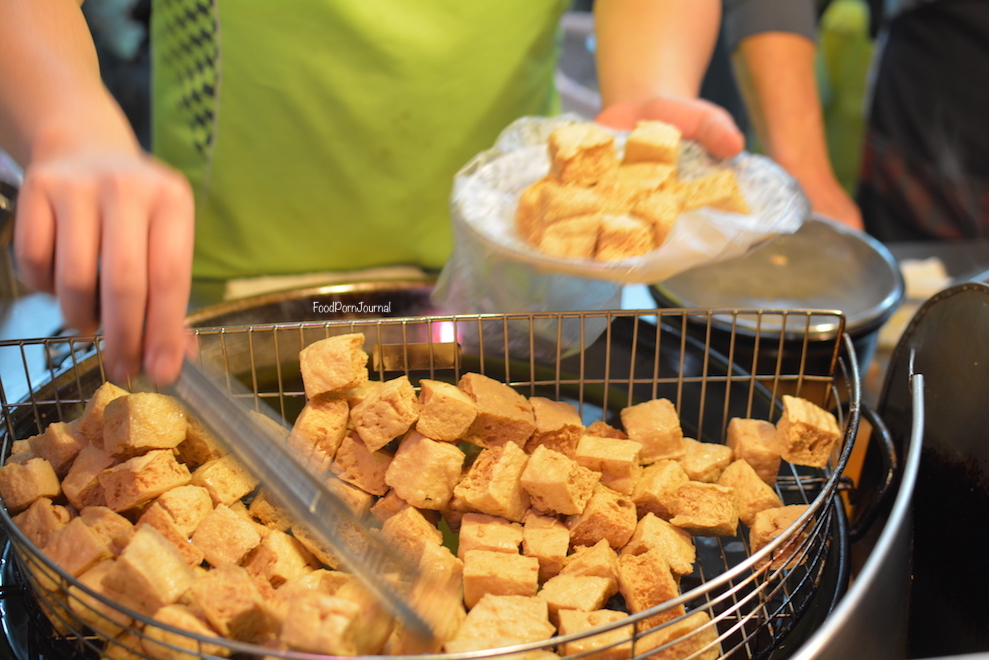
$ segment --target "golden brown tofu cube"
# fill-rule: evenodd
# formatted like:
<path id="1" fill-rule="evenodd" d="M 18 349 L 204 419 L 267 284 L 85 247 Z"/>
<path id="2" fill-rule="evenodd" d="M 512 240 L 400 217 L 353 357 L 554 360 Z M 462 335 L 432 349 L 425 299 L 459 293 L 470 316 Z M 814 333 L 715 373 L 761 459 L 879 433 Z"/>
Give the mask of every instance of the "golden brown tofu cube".
<path id="1" fill-rule="evenodd" d="M 202 520 L 192 536 L 192 542 L 204 553 L 206 561 L 212 566 L 217 567 L 226 564 L 240 564 L 252 550 L 260 544 L 262 538 L 253 524 L 237 514 L 224 504 L 218 504 L 212 513 Z"/>
<path id="2" fill-rule="evenodd" d="M 640 654 L 663 646 L 675 640 L 679 640 L 674 644 L 661 650 L 649 654 L 650 660 L 681 660 L 688 658 L 695 660 L 716 660 L 722 657 L 717 628 L 706 611 L 698 611 L 655 632 L 646 635 L 639 639 L 636 649 Z"/>
<path id="3" fill-rule="evenodd" d="M 608 198 L 623 198 L 638 199 L 652 192 L 657 191 L 675 176 L 675 166 L 665 163 L 639 162 L 637 163 L 624 163 L 604 177 L 595 187 L 604 196 Z"/>
<path id="4" fill-rule="evenodd" d="M 310 399 L 328 392 L 345 392 L 362 386 L 368 379 L 367 363 L 368 355 L 362 349 L 366 337 L 361 333 L 352 333 L 327 338 L 313 343 L 303 349 L 300 353 L 300 365 L 306 396 Z"/>
<path id="5" fill-rule="evenodd" d="M 101 561 L 115 557 L 112 540 L 96 529 L 86 524 L 82 518 L 76 517 L 51 534 L 44 550 L 46 555 L 71 575 L 76 576 L 80 575 Z"/>
<path id="6" fill-rule="evenodd" d="M 626 554 L 619 557 L 619 589 L 631 613 L 638 613 L 676 598 L 680 595 L 678 583 L 661 551 L 656 548 L 639 555 Z M 685 613 L 684 605 L 676 605 L 663 610 L 639 622 L 640 629 L 647 629 L 674 619 Z"/>
<path id="7" fill-rule="evenodd" d="M 109 402 L 104 409 L 103 449 L 111 456 L 126 458 L 146 453 L 150 450 L 173 449 L 185 440 L 188 424 L 184 407 L 173 397 L 156 393 L 140 392 L 116 398 Z"/>
<path id="8" fill-rule="evenodd" d="M 318 560 L 295 538 L 283 532 L 272 531 L 263 538 L 260 543 L 249 555 L 244 565 L 247 570 L 252 576 L 264 580 L 276 589 L 289 580 L 309 574 L 319 566 Z"/>
<path id="9" fill-rule="evenodd" d="M 775 425 L 765 420 L 738 418 L 732 418 L 729 423 L 726 436 L 726 445 L 733 450 L 733 459 L 743 459 L 750 464 L 763 481 L 771 486 L 775 485 L 781 461 L 780 448 Z"/>
<path id="10" fill-rule="evenodd" d="M 681 131 L 674 125 L 659 121 L 645 121 L 639 121 L 626 140 L 623 158 L 623 163 L 633 163 L 646 162 L 663 163 L 676 166 L 681 138 Z"/>
<path id="11" fill-rule="evenodd" d="M 585 435 L 580 440 L 576 448 L 575 459 L 580 466 L 601 473 L 601 484 L 626 495 L 631 495 L 642 471 L 640 460 L 642 445 L 635 441 L 607 438 Z"/>
<path id="12" fill-rule="evenodd" d="M 384 450 L 371 451 L 358 436 L 352 433 L 346 436 L 340 446 L 330 470 L 339 478 L 369 493 L 376 495 L 383 495 L 389 490 L 385 478 L 388 467 L 393 459 L 393 455 Z"/>
<path id="13" fill-rule="evenodd" d="M 559 620 L 558 614 L 562 610 L 578 610 L 587 612 L 601 609 L 607 601 L 616 591 L 613 581 L 607 578 L 592 576 L 558 575 L 547 581 L 539 591 L 538 596 L 547 602 L 551 622 L 558 626 Z"/>
<path id="14" fill-rule="evenodd" d="M 481 451 L 471 466 L 454 489 L 455 497 L 461 499 L 471 510 L 508 519 L 514 522 L 521 522 L 530 505 L 529 495 L 523 488 L 523 475 L 529 458 L 519 446 L 513 443 L 508 443 L 503 445 Z"/>
<path id="15" fill-rule="evenodd" d="M 784 412 L 776 425 L 782 458 L 792 464 L 813 467 L 825 467 L 835 445 L 842 438 L 842 432 L 834 415 L 805 399 L 788 395 L 783 395 Z"/>
<path id="16" fill-rule="evenodd" d="M 595 253 L 597 260 L 612 262 L 641 256 L 656 248 L 654 227 L 647 221 L 631 215 L 618 215 L 606 214 L 601 216 L 601 223 Z"/>
<path id="17" fill-rule="evenodd" d="M 539 562 L 536 558 L 502 552 L 482 550 L 470 550 L 464 555 L 464 598 L 466 606 L 471 610 L 485 594 L 501 595 L 534 596 L 538 589 Z"/>
<path id="18" fill-rule="evenodd" d="M 547 142 L 551 164 L 551 171 L 561 183 L 588 186 L 593 185 L 609 172 L 618 167 L 618 161 L 614 141 L 614 134 L 599 124 L 592 122 L 579 122 L 557 128 L 550 135 Z"/>
<path id="19" fill-rule="evenodd" d="M 616 551 L 625 545 L 633 533 L 637 522 L 636 510 L 635 506 L 629 497 L 599 484 L 595 488 L 582 513 L 567 518 L 566 523 L 571 533 L 571 545 L 592 545 L 605 538 Z"/>
<path id="20" fill-rule="evenodd" d="M 346 400 L 332 395 L 321 395 L 309 400 L 297 417 L 288 438 L 288 446 L 297 457 L 312 471 L 317 474 L 322 474 L 329 470 L 338 449 L 346 435 L 350 412 L 350 408 Z"/>
<path id="21" fill-rule="evenodd" d="M 665 459 L 645 467 L 638 480 L 633 491 L 632 496 L 639 518 L 650 512 L 667 521 L 676 515 L 677 505 L 677 489 L 690 480 L 677 460 Z"/>
<path id="22" fill-rule="evenodd" d="M 419 413 L 419 405 L 417 396 L 407 376 L 404 375 L 387 381 L 368 395 L 363 401 L 351 410 L 351 423 L 367 447 L 372 451 L 380 449 L 396 438 L 404 435 L 417 420 Z"/>
<path id="23" fill-rule="evenodd" d="M 585 430 L 583 434 L 599 437 L 622 439 L 628 439 L 628 436 L 622 431 L 601 420 L 594 420 Z"/>
<path id="24" fill-rule="evenodd" d="M 660 460 L 678 458 L 684 454 L 683 435 L 678 414 L 673 403 L 666 399 L 660 398 L 624 408 L 620 414 L 623 426 L 630 439 L 642 445 L 641 461 L 645 466 Z"/>
<path id="25" fill-rule="evenodd" d="M 201 655 L 225 657 L 230 656 L 230 648 L 201 641 L 187 634 L 173 632 L 166 626 L 207 638 L 218 637 L 217 632 L 188 607 L 181 604 L 173 604 L 162 608 L 152 617 L 163 626 L 147 626 L 144 631 L 145 635 L 141 640 L 142 650 L 149 656 L 158 660 L 190 660 Z"/>
<path id="26" fill-rule="evenodd" d="M 652 226 L 655 245 L 659 247 L 664 244 L 683 208 L 682 197 L 673 190 L 659 190 L 639 198 L 631 210 L 632 215 L 648 222 Z"/>
<path id="27" fill-rule="evenodd" d="M 531 454 L 540 446 L 544 446 L 573 459 L 577 444 L 584 430 L 583 423 L 574 405 L 565 401 L 556 401 L 543 397 L 530 397 L 529 401 L 534 413 L 535 429 L 525 446 L 525 452 Z"/>
<path id="28" fill-rule="evenodd" d="M 363 623 L 363 613 L 359 605 L 343 598 L 317 593 L 303 594 L 289 603 L 287 614 L 279 636 L 280 641 L 291 649 L 304 652 L 348 656 L 357 655 L 359 630 Z"/>
<path id="29" fill-rule="evenodd" d="M 722 472 L 732 461 L 732 450 L 723 444 L 700 442 L 692 438 L 685 438 L 683 440 L 685 454 L 677 460 L 691 481 L 697 481 L 709 483 L 716 483 Z"/>
<path id="30" fill-rule="evenodd" d="M 59 477 L 64 477 L 68 472 L 74 460 L 81 450 L 88 445 L 88 441 L 77 429 L 77 425 L 63 422 L 52 422 L 43 433 L 32 437 L 29 440 L 31 451 L 35 456 L 48 460 Z"/>
<path id="31" fill-rule="evenodd" d="M 548 607 L 545 601 L 533 596 L 486 594 L 471 608 L 454 639 L 458 641 L 477 640 L 506 640 L 508 644 L 515 643 L 535 642 L 551 638 L 556 629 L 549 621 Z M 445 645 L 445 649 L 452 652 L 451 645 Z M 496 646 L 485 646 L 480 648 L 496 648 Z"/>
<path id="32" fill-rule="evenodd" d="M 66 507 L 54 504 L 50 498 L 39 498 L 32 503 L 30 507 L 12 518 L 13 521 L 26 537 L 40 549 L 44 549 L 51 535 L 66 525 L 72 519 L 72 514 Z"/>
<path id="33" fill-rule="evenodd" d="M 335 493 L 356 517 L 361 518 L 368 514 L 376 496 L 367 492 L 332 475 L 330 475 L 324 482 L 329 490 Z"/>
<path id="34" fill-rule="evenodd" d="M 277 631 L 276 622 L 251 576 L 243 566 L 223 565 L 196 577 L 189 587 L 189 594 L 193 603 L 200 608 L 209 624 L 225 637 L 247 642 L 260 642 L 270 639 Z"/>
<path id="35" fill-rule="evenodd" d="M 257 487 L 259 480 L 230 453 L 220 458 L 212 460 L 198 467 L 191 476 L 192 485 L 204 488 L 210 495 L 214 504 L 223 504 L 229 506 L 236 502 L 251 492 Z"/>
<path id="36" fill-rule="evenodd" d="M 600 473 L 581 466 L 575 460 L 544 446 L 540 446 L 533 452 L 521 477 L 521 484 L 530 497 L 532 507 L 541 512 L 549 514 L 574 515 L 583 511 L 601 477 Z"/>
<path id="37" fill-rule="evenodd" d="M 677 515 L 668 522 L 699 536 L 731 536 L 737 533 L 738 513 L 735 503 L 733 489 L 718 485 L 692 481 L 681 486 L 677 492 Z"/>
<path id="38" fill-rule="evenodd" d="M 186 593 L 193 580 L 193 571 L 172 544 L 151 526 L 143 526 L 135 531 L 130 541 L 101 582 L 108 596 L 145 615 L 151 616 L 161 608 L 176 602 Z"/>
<path id="39" fill-rule="evenodd" d="M 30 445 L 30 438 L 23 440 L 15 440 L 11 445 L 10 453 L 4 461 L 5 464 L 18 463 L 23 463 L 30 459 L 37 458 L 31 450 Z"/>
<path id="40" fill-rule="evenodd" d="M 172 451 L 163 449 L 150 451 L 103 470 L 97 477 L 103 489 L 107 506 L 114 511 L 120 512 L 130 510 L 149 502 L 169 489 L 188 484 L 192 478 L 186 466 L 177 462 Z"/>
<path id="41" fill-rule="evenodd" d="M 749 205 L 739 187 L 737 179 L 733 171 L 725 169 L 716 171 L 693 180 L 682 183 L 681 190 L 684 200 L 684 209 L 691 209 L 705 206 L 709 206 L 723 211 L 742 214 L 747 214 L 751 212 Z"/>
<path id="42" fill-rule="evenodd" d="M 542 229 L 561 220 L 600 212 L 607 201 L 596 188 L 589 188 L 573 185 L 565 185 L 554 179 L 549 179 L 542 188 Z"/>
<path id="43" fill-rule="evenodd" d="M 111 545 L 111 550 L 117 556 L 129 542 L 135 528 L 132 522 L 123 516 L 103 506 L 93 506 L 82 509 L 78 516 L 87 525 L 109 540 Z"/>
<path id="44" fill-rule="evenodd" d="M 582 658 L 593 660 L 624 660 L 633 656 L 631 640 L 634 632 L 634 626 L 630 624 L 597 634 L 582 636 L 572 641 L 564 643 L 562 647 L 562 654 L 567 656 L 578 654 Z M 590 612 L 574 610 L 560 610 L 558 614 L 559 620 L 559 635 L 565 636 L 581 632 L 599 626 L 612 623 L 628 617 L 627 613 L 611 610 L 598 610 Z"/>
<path id="45" fill-rule="evenodd" d="M 42 458 L 32 458 L 22 463 L 9 463 L 0 468 L 0 494 L 7 509 L 12 513 L 17 513 L 27 508 L 37 500 L 43 498 L 56 499 L 61 493 L 58 477 L 50 462 Z"/>
<path id="46" fill-rule="evenodd" d="M 107 404 L 114 399 L 127 395 L 127 391 L 109 382 L 104 382 L 94 393 L 87 403 L 78 421 L 77 430 L 89 443 L 98 447 L 103 447 L 104 410 Z"/>
<path id="47" fill-rule="evenodd" d="M 754 554 L 790 529 L 807 509 L 808 505 L 789 505 L 776 508 L 763 510 L 755 515 L 749 534 L 751 553 Z M 794 533 L 791 541 L 785 543 L 773 553 L 772 568 L 777 569 L 786 565 L 798 550 L 798 545 L 803 542 L 806 532 Z M 791 566 L 797 561 L 790 562 Z"/>
<path id="48" fill-rule="evenodd" d="M 420 382 L 419 403 L 419 416 L 415 427 L 418 432 L 432 440 L 452 442 L 458 440 L 466 434 L 477 414 L 477 406 L 474 400 L 454 384 L 423 378 Z"/>
<path id="49" fill-rule="evenodd" d="M 531 243 L 538 243 L 544 223 L 543 204 L 544 190 L 555 181 L 552 177 L 547 176 L 527 186 L 519 195 L 518 202 L 514 216 L 516 232 L 524 240 Z"/>
<path id="50" fill-rule="evenodd" d="M 193 566 L 198 566 L 204 561 L 204 553 L 190 541 L 188 537 L 179 529 L 171 515 L 162 507 L 153 502 L 141 515 L 136 526 L 144 524 L 151 525 L 176 547 L 187 563 Z"/>
<path id="51" fill-rule="evenodd" d="M 177 446 L 178 460 L 192 469 L 202 465 L 214 459 L 219 458 L 229 453 L 226 447 L 194 416 L 187 414 L 188 422 L 185 439 Z"/>
<path id="52" fill-rule="evenodd" d="M 654 548 L 659 549 L 668 563 L 672 572 L 676 575 L 686 575 L 691 573 L 696 559 L 696 549 L 689 533 L 650 513 L 640 519 L 630 540 L 622 550 L 621 554 L 642 554 Z"/>
<path id="53" fill-rule="evenodd" d="M 602 539 L 593 545 L 575 547 L 573 554 L 568 556 L 564 565 L 560 572 L 561 575 L 585 576 L 603 577 L 612 581 L 615 589 L 617 589 L 618 581 L 618 554 L 611 546 L 606 539 Z"/>
<path id="54" fill-rule="evenodd" d="M 526 514 L 523 522 L 522 537 L 522 554 L 539 559 L 539 579 L 541 583 L 558 574 L 566 562 L 570 543 L 570 534 L 565 525 L 554 517 L 539 515 L 534 509 Z"/>
<path id="55" fill-rule="evenodd" d="M 595 257 L 604 215 L 593 213 L 558 220 L 544 227 L 540 238 L 536 246 L 543 252 L 549 255 L 563 258 L 590 259 Z"/>
<path id="56" fill-rule="evenodd" d="M 505 384 L 483 375 L 475 373 L 465 373 L 460 380 L 457 386 L 475 401 L 477 408 L 477 416 L 462 439 L 466 441 L 484 448 L 490 448 L 512 443 L 523 448 L 535 429 L 535 423 L 532 407 L 526 398 Z"/>
<path id="57" fill-rule="evenodd" d="M 155 500 L 155 504 L 160 505 L 172 517 L 177 527 L 186 537 L 190 537 L 203 519 L 213 512 L 214 506 L 211 496 L 205 488 L 189 484 L 171 489 L 162 494 Z"/>
<path id="58" fill-rule="evenodd" d="M 421 512 L 413 507 L 407 507 L 389 518 L 382 524 L 381 533 L 384 540 L 400 554 L 406 556 L 414 565 L 419 562 L 426 545 L 439 545 L 443 542 L 442 532 L 423 516 Z"/>
<path id="59" fill-rule="evenodd" d="M 461 477 L 465 455 L 457 446 L 451 443 L 433 440 L 416 431 L 410 431 L 400 444 L 385 473 L 384 482 L 403 500 L 417 508 L 439 510 L 446 508 Z"/>
<path id="60" fill-rule="evenodd" d="M 288 531 L 292 525 L 290 515 L 285 509 L 272 499 L 271 495 L 262 488 L 252 500 L 249 509 L 249 514 L 271 529 L 284 532 Z"/>
<path id="61" fill-rule="evenodd" d="M 523 528 L 521 524 L 511 522 L 503 518 L 477 513 L 467 513 L 462 517 L 457 555 L 462 560 L 466 551 L 475 550 L 485 550 L 518 554 L 523 538 Z"/>
<path id="62" fill-rule="evenodd" d="M 117 608 L 105 604 L 76 586 L 70 586 L 68 591 L 69 595 L 68 603 L 71 610 L 80 620 L 93 629 L 112 638 L 119 634 L 133 622 L 132 618 Z M 102 583 L 103 578 L 114 565 L 113 559 L 106 559 L 97 563 L 78 577 L 79 582 L 87 588 L 101 595 L 106 596 Z"/>
<path id="63" fill-rule="evenodd" d="M 729 487 L 733 490 L 740 521 L 751 527 L 755 516 L 759 511 L 782 506 L 782 502 L 772 487 L 765 483 L 748 463 L 743 460 L 736 460 L 723 472 L 718 482 L 722 486 Z"/>
<path id="64" fill-rule="evenodd" d="M 99 481 L 98 476 L 103 470 L 115 464 L 116 460 L 98 447 L 89 444 L 81 450 L 61 483 L 62 490 L 69 502 L 78 510 L 90 506 L 101 506 L 106 504 L 103 488 Z"/>

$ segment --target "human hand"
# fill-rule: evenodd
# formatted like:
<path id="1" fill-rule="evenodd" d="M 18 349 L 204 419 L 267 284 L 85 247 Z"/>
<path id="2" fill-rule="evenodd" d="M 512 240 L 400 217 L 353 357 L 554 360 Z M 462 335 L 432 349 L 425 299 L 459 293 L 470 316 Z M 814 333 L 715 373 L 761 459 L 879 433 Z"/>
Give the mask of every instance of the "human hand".
<path id="1" fill-rule="evenodd" d="M 744 137 L 727 111 L 713 103 L 700 99 L 672 96 L 660 96 L 645 100 L 614 103 L 603 110 L 596 118 L 596 122 L 621 130 L 632 130 L 639 120 L 659 120 L 678 126 L 684 138 L 697 141 L 715 158 L 726 158 L 734 156 L 741 152 L 745 144 Z"/>
<path id="2" fill-rule="evenodd" d="M 15 257 L 20 278 L 27 286 L 57 295 L 66 324 L 84 334 L 94 333 L 102 319 L 105 344 L 102 361 L 110 379 L 123 383 L 138 373 L 143 362 L 147 375 L 158 384 L 168 384 L 177 377 L 188 340 L 183 326 L 189 298 L 194 227 L 192 193 L 185 178 L 136 149 L 109 149 L 47 154 L 32 161 L 19 194 L 14 243 Z"/>

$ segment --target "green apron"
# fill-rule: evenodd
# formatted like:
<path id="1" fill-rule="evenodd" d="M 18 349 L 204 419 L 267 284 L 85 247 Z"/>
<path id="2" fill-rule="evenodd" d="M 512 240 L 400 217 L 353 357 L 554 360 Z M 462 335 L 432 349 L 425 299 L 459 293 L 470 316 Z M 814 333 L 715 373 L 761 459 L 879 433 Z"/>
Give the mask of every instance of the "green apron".
<path id="1" fill-rule="evenodd" d="M 556 24 L 569 2 L 560 0 L 155 0 L 152 13 L 153 151 L 186 174 L 196 192 L 197 209 L 194 277 L 213 279 L 355 269 L 394 264 L 414 264 L 430 268 L 442 267 L 452 247 L 448 200 L 454 173 L 478 152 L 491 146 L 499 132 L 518 116 L 553 113 L 557 108 L 552 82 L 557 52 Z"/>

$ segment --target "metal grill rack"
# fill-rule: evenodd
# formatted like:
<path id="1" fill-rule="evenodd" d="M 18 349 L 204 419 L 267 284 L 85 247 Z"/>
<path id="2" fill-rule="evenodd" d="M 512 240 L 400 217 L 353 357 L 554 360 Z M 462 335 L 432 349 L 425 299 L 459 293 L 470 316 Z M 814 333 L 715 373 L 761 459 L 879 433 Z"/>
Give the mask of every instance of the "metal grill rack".
<path id="1" fill-rule="evenodd" d="M 672 647 L 673 657 L 776 658 L 793 634 L 827 604 L 844 579 L 844 514 L 835 496 L 858 429 L 860 397 L 856 360 L 840 314 L 818 310 L 666 310 L 369 319 L 197 329 L 202 364 L 246 385 L 253 405 L 267 405 L 291 423 L 305 401 L 298 361 L 298 351 L 319 338 L 353 332 L 364 332 L 371 378 L 383 380 L 406 374 L 415 385 L 421 377 L 454 382 L 470 370 L 507 383 L 525 396 L 542 396 L 574 403 L 586 424 L 599 419 L 615 424 L 623 407 L 654 398 L 669 398 L 677 407 L 685 435 L 709 442 L 722 442 L 731 417 L 778 420 L 782 394 L 800 395 L 836 412 L 845 434 L 824 470 L 785 465 L 775 487 L 784 504 L 808 504 L 807 510 L 789 530 L 753 556 L 744 524 L 735 537 L 694 537 L 698 558 L 693 574 L 681 577 L 681 596 L 620 620 L 581 632 L 504 649 L 415 657 L 445 659 L 489 657 L 547 648 L 570 660 L 611 649 L 612 657 L 645 658 Z M 4 593 L 24 591 L 26 608 L 48 614 L 50 640 L 66 655 L 82 657 L 153 657 L 167 647 L 175 658 L 208 656 L 312 658 L 317 656 L 194 634 L 166 626 L 103 597 L 53 563 L 20 532 L 5 509 L 0 509 L 0 520 L 8 536 L 3 569 Z M 16 351 L 26 368 L 40 354 L 62 356 L 58 367 L 50 359 L 44 384 L 27 379 L 28 394 L 11 401 L 0 379 L 4 459 L 10 452 L 12 442 L 39 433 L 52 421 L 73 419 L 104 378 L 98 346 L 79 339 L 50 338 L 0 343 L 0 351 Z M 711 618 L 697 631 L 655 647 L 656 637 L 699 611 Z M 647 620 L 682 605 L 687 614 L 649 630 Z M 714 320 L 731 330 L 719 339 L 711 328 Z M 824 338 L 814 331 L 819 324 L 839 330 Z M 717 633 L 685 652 L 689 645 L 711 630 Z M 46 617 L 38 617 L 31 630 L 43 625 Z M 605 607 L 623 608 L 619 598 Z"/>

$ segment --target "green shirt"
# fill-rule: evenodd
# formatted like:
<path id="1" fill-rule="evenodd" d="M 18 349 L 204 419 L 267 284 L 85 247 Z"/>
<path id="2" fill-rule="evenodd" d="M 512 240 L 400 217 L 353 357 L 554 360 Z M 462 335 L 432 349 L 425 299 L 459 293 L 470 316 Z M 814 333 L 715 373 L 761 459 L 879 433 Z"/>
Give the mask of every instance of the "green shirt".
<path id="1" fill-rule="evenodd" d="M 491 146 L 499 132 L 518 116 L 554 113 L 553 76 L 557 53 L 556 22 L 569 4 L 566 0 L 223 0 L 156 0 L 152 11 L 153 148 L 157 156 L 184 171 L 196 192 L 197 208 L 194 277 L 215 279 L 413 264 L 438 269 L 452 249 L 448 206 L 453 176 L 474 154 Z"/>

